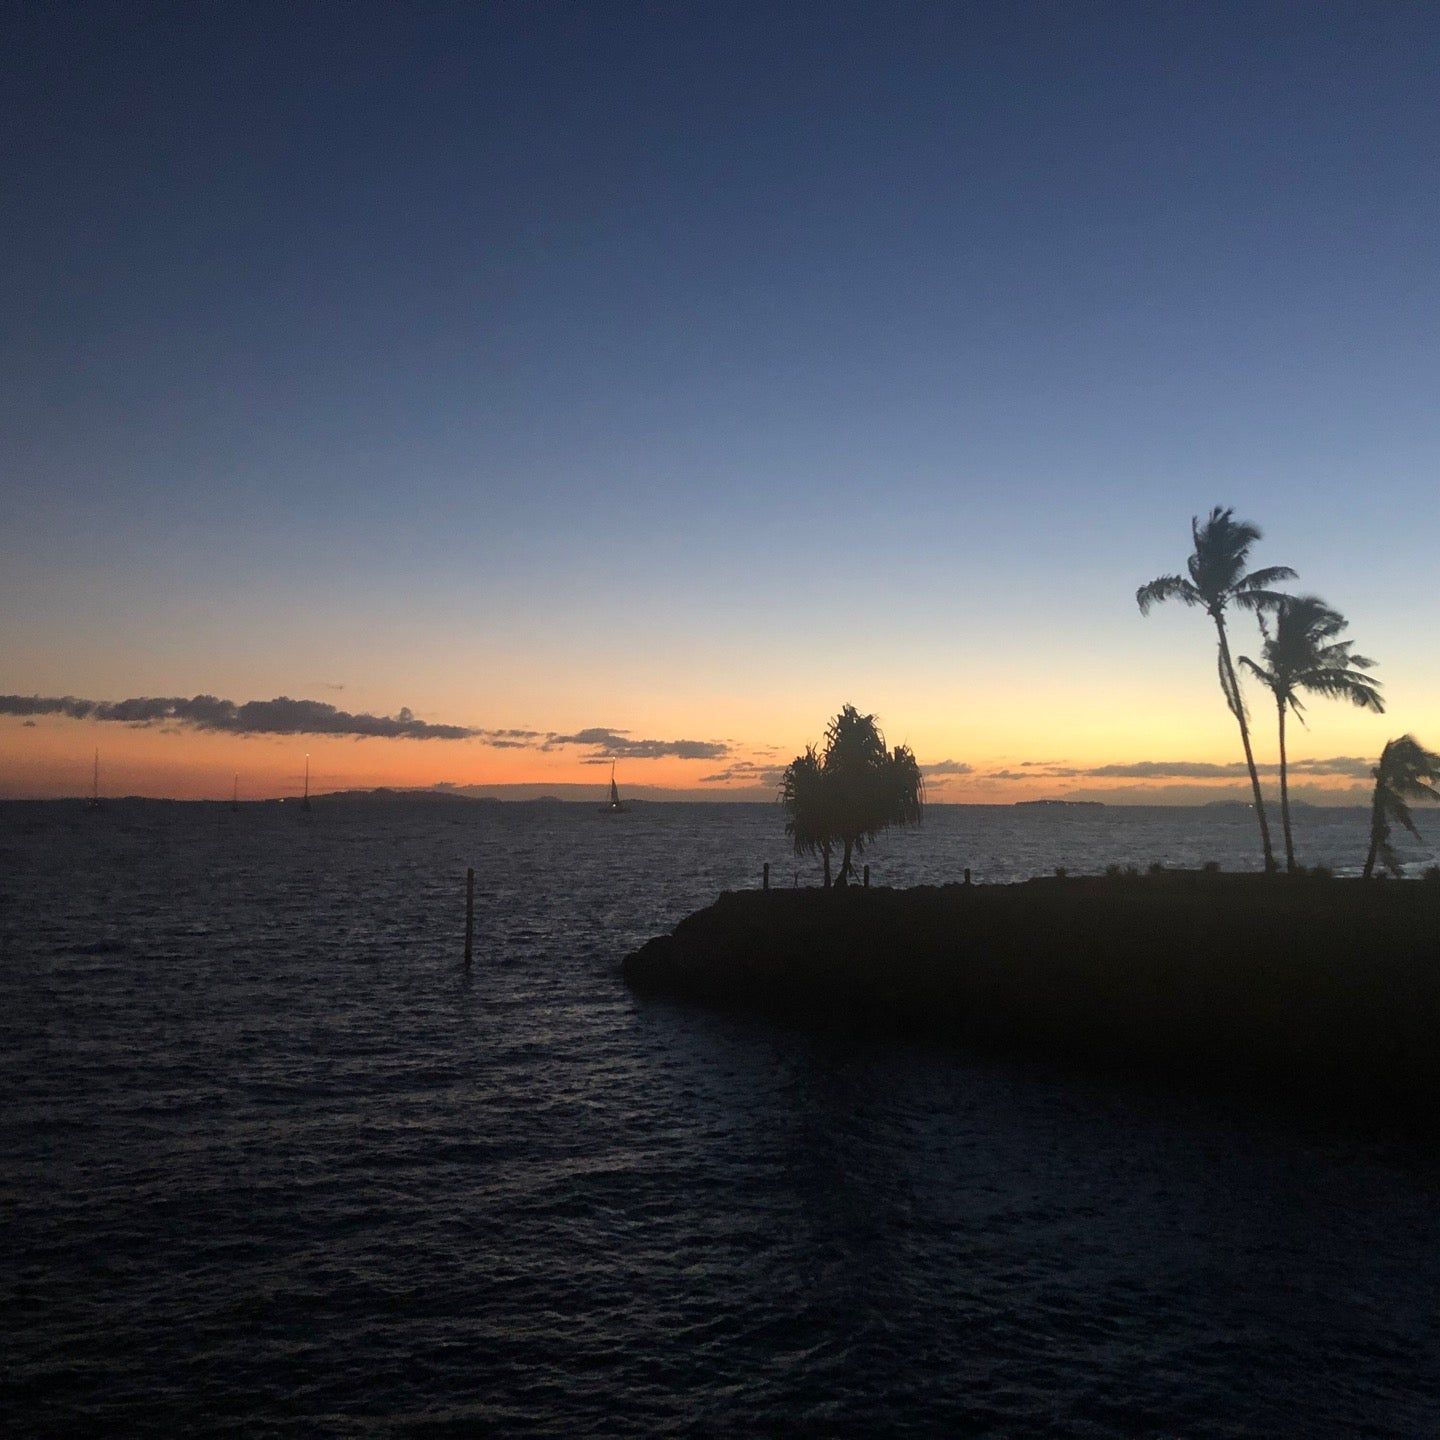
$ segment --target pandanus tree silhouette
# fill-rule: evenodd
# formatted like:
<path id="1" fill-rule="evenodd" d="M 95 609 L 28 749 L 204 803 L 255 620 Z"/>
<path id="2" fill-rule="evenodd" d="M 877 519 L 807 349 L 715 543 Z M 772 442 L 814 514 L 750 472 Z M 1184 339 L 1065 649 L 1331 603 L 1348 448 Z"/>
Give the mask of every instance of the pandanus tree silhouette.
<path id="1" fill-rule="evenodd" d="M 842 850 L 836 885 L 844 887 L 854 873 L 854 858 L 864 853 L 865 845 L 889 827 L 919 823 L 923 811 L 924 783 L 916 758 L 907 745 L 888 749 L 874 715 L 861 715 L 853 705 L 846 705 L 827 727 L 823 753 L 809 747 L 785 769 L 780 788 L 780 800 L 787 813 L 786 833 L 792 837 L 797 854 L 822 854 L 826 886 L 830 886 L 830 859 L 833 848 Z"/>
<path id="2" fill-rule="evenodd" d="M 820 854 L 823 860 L 824 886 L 829 889 L 831 882 L 831 858 L 834 841 L 834 825 L 830 814 L 829 795 L 821 758 L 813 746 L 807 746 L 806 751 L 791 762 L 782 776 L 779 799 L 787 815 L 786 834 L 792 838 L 795 855 L 802 856 Z"/>
<path id="3" fill-rule="evenodd" d="M 1387 743 L 1377 765 L 1371 770 L 1376 782 L 1372 806 L 1370 845 L 1363 871 L 1364 879 L 1372 878 L 1377 858 L 1391 875 L 1402 874 L 1401 864 L 1390 842 L 1391 823 L 1398 823 L 1418 839 L 1420 834 L 1406 801 L 1417 799 L 1440 801 L 1440 756 L 1426 749 L 1407 733 Z"/>
<path id="4" fill-rule="evenodd" d="M 1235 520 L 1231 508 L 1214 507 L 1204 523 L 1192 517 L 1193 551 L 1187 562 L 1188 577 L 1175 574 L 1160 576 L 1137 589 L 1136 601 L 1143 616 L 1156 604 L 1174 599 L 1188 606 L 1203 608 L 1215 624 L 1218 642 L 1218 671 L 1222 694 L 1238 725 L 1250 778 L 1267 871 L 1277 868 L 1252 747 L 1244 699 L 1228 642 L 1225 613 L 1231 605 L 1257 612 L 1278 607 L 1284 597 L 1271 587 L 1296 575 L 1290 567 L 1274 566 L 1246 573 L 1250 548 L 1261 538 L 1261 530 L 1252 523 Z"/>
<path id="5" fill-rule="evenodd" d="M 1287 710 L 1304 724 L 1301 692 L 1349 701 L 1358 707 L 1382 714 L 1385 708 L 1379 692 L 1379 683 L 1367 672 L 1375 661 L 1352 653 L 1353 642 L 1338 639 L 1349 624 L 1343 616 L 1315 596 L 1285 596 L 1275 609 L 1273 630 L 1262 611 L 1258 617 L 1263 638 L 1262 664 L 1244 655 L 1239 662 L 1267 687 L 1276 701 L 1278 718 L 1280 801 L 1287 870 L 1293 872 L 1296 867 L 1288 793 L 1288 769 L 1286 727 Z"/>

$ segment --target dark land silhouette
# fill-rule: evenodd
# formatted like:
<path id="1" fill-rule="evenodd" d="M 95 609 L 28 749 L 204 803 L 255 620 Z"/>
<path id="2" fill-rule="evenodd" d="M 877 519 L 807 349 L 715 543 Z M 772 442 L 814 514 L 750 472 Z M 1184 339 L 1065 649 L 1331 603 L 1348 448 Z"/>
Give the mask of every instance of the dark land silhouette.
<path id="1" fill-rule="evenodd" d="M 1166 1076 L 1208 1086 L 1253 1087 L 1298 1100 L 1434 1124 L 1440 1074 L 1440 871 L 1423 880 L 1380 883 L 1312 876 L 1189 872 L 1032 880 L 1024 884 L 728 893 L 626 958 L 624 976 L 635 990 L 828 1027 L 893 1032 L 1046 1057 L 1125 1074 Z"/>

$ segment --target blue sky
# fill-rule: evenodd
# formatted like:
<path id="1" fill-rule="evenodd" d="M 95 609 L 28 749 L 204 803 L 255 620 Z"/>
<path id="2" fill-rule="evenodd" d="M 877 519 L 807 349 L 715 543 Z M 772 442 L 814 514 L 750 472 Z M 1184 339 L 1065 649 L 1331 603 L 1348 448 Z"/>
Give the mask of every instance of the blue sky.
<path id="1" fill-rule="evenodd" d="M 702 729 L 721 694 L 745 740 L 792 744 L 847 697 L 881 709 L 932 747 L 994 757 L 1044 674 L 1072 687 L 1120 673 L 1127 706 L 1214 705 L 1202 635 L 1181 620 L 1137 622 L 1133 586 L 1182 562 L 1189 515 L 1224 502 L 1267 526 L 1264 561 L 1284 561 L 1349 614 L 1418 728 L 1440 699 L 1429 636 L 1438 467 L 1440 15 L 1424 5 L 520 5 L 32 8 L 6 19 L 6 303 L 0 394 L 0 687 L 23 693 L 272 695 L 342 681 L 368 705 L 471 723 Z M 1214 759 L 1229 742 L 1223 711 L 1186 736 Z M 1140 733 L 1120 725 L 1110 759 L 1139 759 Z M 975 692 L 994 719 L 945 723 Z"/>

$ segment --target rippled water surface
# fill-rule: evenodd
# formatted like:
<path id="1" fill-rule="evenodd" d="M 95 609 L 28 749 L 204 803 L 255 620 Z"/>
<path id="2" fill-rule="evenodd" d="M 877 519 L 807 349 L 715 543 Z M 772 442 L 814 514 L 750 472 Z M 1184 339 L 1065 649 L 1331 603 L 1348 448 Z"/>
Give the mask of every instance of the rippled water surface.
<path id="1" fill-rule="evenodd" d="M 16 1432 L 385 1434 L 407 1430 L 522 1434 L 1431 1435 L 1440 1432 L 1440 1165 L 1415 1148 L 1291 1118 L 931 1050 L 820 1038 L 629 996 L 616 973 L 623 953 L 725 888 L 793 877 L 774 813 L 763 807 L 650 806 L 613 818 L 584 807 L 320 804 L 308 818 L 282 808 L 0 806 L 0 1223 L 4 1231 L 2 1409 Z M 884 844 L 870 856 L 883 883 L 1097 868 L 1107 862 L 1251 863 L 1251 818 L 1242 812 L 935 810 L 922 831 Z M 1364 815 L 1311 811 L 1301 833 L 1308 858 L 1353 866 L 1364 846 Z M 478 867 L 476 964 L 462 973 L 463 873 Z"/>

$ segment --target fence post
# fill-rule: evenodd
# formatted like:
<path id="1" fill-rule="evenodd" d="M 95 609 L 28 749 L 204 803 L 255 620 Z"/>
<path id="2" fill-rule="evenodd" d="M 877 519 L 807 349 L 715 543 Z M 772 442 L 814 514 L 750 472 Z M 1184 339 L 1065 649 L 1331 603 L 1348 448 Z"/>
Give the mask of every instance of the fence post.
<path id="1" fill-rule="evenodd" d="M 971 884 L 971 871 L 969 867 L 966 867 L 964 871 L 964 884 L 968 886 Z"/>
<path id="2" fill-rule="evenodd" d="M 869 888 L 870 878 L 870 867 L 867 863 L 863 868 L 863 888 Z"/>
<path id="3" fill-rule="evenodd" d="M 769 862 L 765 862 L 763 866 L 763 871 L 762 886 L 765 891 L 768 891 L 770 887 L 770 866 Z"/>
<path id="4" fill-rule="evenodd" d="M 474 888 L 475 872 L 473 867 L 468 867 L 467 871 L 466 890 L 466 911 L 464 961 L 465 966 L 468 970 L 472 966 L 474 917 Z"/>

